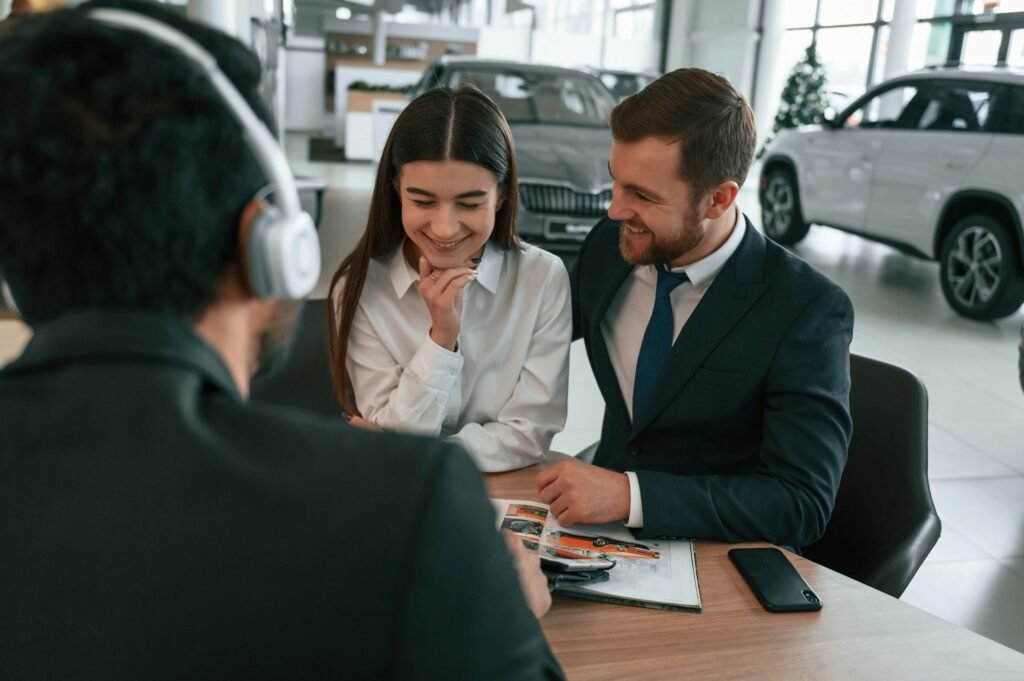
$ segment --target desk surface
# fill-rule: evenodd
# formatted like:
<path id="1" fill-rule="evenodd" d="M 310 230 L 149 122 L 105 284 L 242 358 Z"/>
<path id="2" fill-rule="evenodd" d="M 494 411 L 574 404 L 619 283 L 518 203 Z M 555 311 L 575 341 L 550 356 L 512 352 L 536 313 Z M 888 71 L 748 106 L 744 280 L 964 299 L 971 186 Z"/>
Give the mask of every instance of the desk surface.
<path id="1" fill-rule="evenodd" d="M 1024 679 L 1024 655 L 938 618 L 791 553 L 787 555 L 825 604 L 821 612 L 772 614 L 763 610 L 727 557 L 728 544 L 702 541 L 695 546 L 703 613 L 672 612 L 591 602 L 556 595 L 552 609 L 542 621 L 545 633 L 570 680 L 595 679 L 764 678 L 795 679 Z M 492 497 L 536 500 L 536 466 L 524 470 L 487 476 Z"/>

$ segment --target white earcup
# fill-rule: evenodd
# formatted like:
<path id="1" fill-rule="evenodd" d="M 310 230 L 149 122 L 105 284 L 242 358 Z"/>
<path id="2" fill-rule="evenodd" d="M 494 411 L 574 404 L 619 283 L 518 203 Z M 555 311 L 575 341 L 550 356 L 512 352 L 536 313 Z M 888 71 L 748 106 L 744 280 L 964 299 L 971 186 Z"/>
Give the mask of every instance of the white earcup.
<path id="1" fill-rule="evenodd" d="M 13 296 L 6 281 L 0 279 L 0 297 L 2 297 L 4 303 L 8 309 L 17 314 L 20 314 Z"/>
<path id="2" fill-rule="evenodd" d="M 301 203 L 287 159 L 269 129 L 256 115 L 226 75 L 218 68 L 216 59 L 188 36 L 160 21 L 126 10 L 100 8 L 88 11 L 90 18 L 128 30 L 139 31 L 162 43 L 173 46 L 190 59 L 208 75 L 211 84 L 221 95 L 242 126 L 247 141 L 267 179 L 267 185 L 275 188 L 277 206 L 267 206 L 254 221 L 249 238 L 249 280 L 255 294 L 262 298 L 302 299 L 312 292 L 320 276 L 320 248 L 315 226 L 309 215 L 302 211 Z"/>
<path id="3" fill-rule="evenodd" d="M 319 279 L 321 262 L 318 236 L 311 217 L 307 213 L 301 212 L 291 217 L 285 217 L 280 210 L 273 206 L 266 206 L 254 220 L 249 237 L 249 279 L 254 293 L 261 298 L 273 298 L 302 299 L 311 293 Z"/>

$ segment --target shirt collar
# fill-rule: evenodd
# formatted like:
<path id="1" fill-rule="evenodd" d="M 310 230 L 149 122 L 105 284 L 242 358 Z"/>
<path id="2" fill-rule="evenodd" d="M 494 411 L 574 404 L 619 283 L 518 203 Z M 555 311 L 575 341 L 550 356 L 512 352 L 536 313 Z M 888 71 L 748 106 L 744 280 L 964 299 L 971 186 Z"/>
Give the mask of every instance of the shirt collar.
<path id="1" fill-rule="evenodd" d="M 397 297 L 400 299 L 407 293 L 408 289 L 419 281 L 419 276 L 418 272 L 409 266 L 404 256 L 404 244 L 404 240 L 393 253 L 389 256 L 388 267 L 389 274 Z"/>
<path id="2" fill-rule="evenodd" d="M 476 281 L 482 286 L 493 294 L 497 292 L 500 278 L 504 263 L 504 249 L 489 240 L 485 247 L 481 262 L 478 267 L 478 277 Z"/>
<path id="3" fill-rule="evenodd" d="M 739 247 L 745 233 L 746 223 L 738 209 L 735 209 L 735 224 L 730 235 L 722 246 L 704 258 L 688 265 L 684 268 L 677 268 L 673 271 L 685 271 L 695 288 L 705 287 L 710 284 Z"/>
<path id="4" fill-rule="evenodd" d="M 488 241 L 484 249 L 481 261 L 478 267 L 479 274 L 476 282 L 492 293 L 497 291 L 504 262 L 503 248 L 492 242 Z M 397 297 L 402 298 L 412 286 L 419 283 L 419 273 L 409 265 L 404 256 L 404 240 L 390 257 L 387 264 L 390 277 Z"/>
<path id="5" fill-rule="evenodd" d="M 35 328 L 33 335 L 21 356 L 3 369 L 5 373 L 16 373 L 67 362 L 112 359 L 120 362 L 131 361 L 177 365 L 200 374 L 237 400 L 241 398 L 229 371 L 221 356 L 189 326 L 173 316 L 156 314 L 138 310 L 89 308 L 66 313 Z"/>
<path id="6" fill-rule="evenodd" d="M 715 251 L 701 259 L 684 267 L 672 268 L 672 272 L 685 272 L 694 288 L 703 289 L 710 285 L 729 259 L 739 247 L 743 239 L 746 229 L 746 221 L 740 212 L 736 210 L 736 221 L 731 233 L 724 244 Z M 650 277 L 656 277 L 653 266 L 643 268 Z"/>

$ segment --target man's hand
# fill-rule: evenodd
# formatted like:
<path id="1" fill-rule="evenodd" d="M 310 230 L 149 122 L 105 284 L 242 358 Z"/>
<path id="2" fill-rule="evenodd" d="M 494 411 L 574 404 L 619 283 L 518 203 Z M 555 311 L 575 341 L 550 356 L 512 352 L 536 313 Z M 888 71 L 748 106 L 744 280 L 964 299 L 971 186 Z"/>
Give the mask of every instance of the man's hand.
<path id="1" fill-rule="evenodd" d="M 540 569 L 539 555 L 528 550 L 524 547 L 520 538 L 513 533 L 505 531 L 503 534 L 516 566 L 520 584 L 529 608 L 538 619 L 544 616 L 551 606 L 551 598 L 546 577 Z"/>
<path id="2" fill-rule="evenodd" d="M 630 507 L 630 490 L 628 477 L 624 473 L 620 473 L 578 461 L 573 460 L 559 463 L 540 472 L 537 477 L 537 482 L 540 500 L 548 505 L 560 524 L 567 527 L 580 523 L 603 523 L 628 519 Z"/>

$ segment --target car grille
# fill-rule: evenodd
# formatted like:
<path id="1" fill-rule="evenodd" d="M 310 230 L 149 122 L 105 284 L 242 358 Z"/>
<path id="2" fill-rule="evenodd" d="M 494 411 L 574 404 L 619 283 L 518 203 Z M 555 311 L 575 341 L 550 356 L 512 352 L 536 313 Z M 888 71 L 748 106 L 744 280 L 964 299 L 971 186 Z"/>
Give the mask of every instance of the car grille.
<path id="1" fill-rule="evenodd" d="M 610 189 L 595 194 L 578 192 L 566 187 L 536 184 L 520 184 L 521 201 L 527 210 L 536 213 L 583 217 L 601 217 L 605 215 L 612 200 L 612 193 Z"/>

